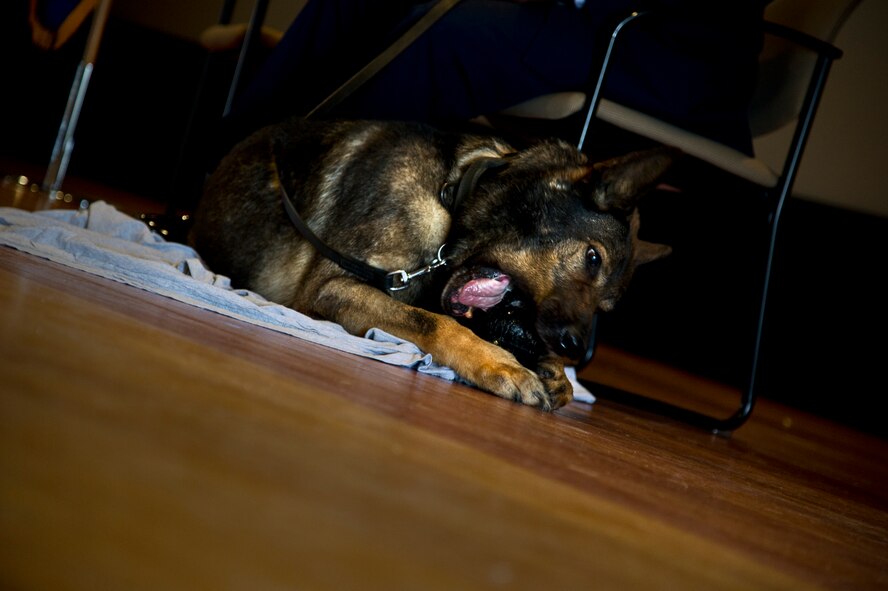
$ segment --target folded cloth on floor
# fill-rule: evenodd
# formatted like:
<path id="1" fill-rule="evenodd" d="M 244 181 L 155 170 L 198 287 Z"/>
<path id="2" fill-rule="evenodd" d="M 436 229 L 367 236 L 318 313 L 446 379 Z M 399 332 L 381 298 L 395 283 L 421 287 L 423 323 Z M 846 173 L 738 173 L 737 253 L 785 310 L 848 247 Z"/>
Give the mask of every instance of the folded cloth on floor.
<path id="1" fill-rule="evenodd" d="M 110 279 L 189 304 L 338 350 L 409 368 L 447 380 L 458 380 L 452 369 L 435 363 L 430 355 L 422 352 L 416 345 L 376 328 L 369 330 L 364 338 L 349 334 L 339 324 L 310 318 L 292 309 L 269 301 L 260 295 L 245 289 L 233 289 L 227 277 L 213 272 L 204 265 L 197 252 L 187 245 L 167 241 L 141 221 L 125 214 L 105 202 L 99 201 L 82 210 L 55 210 L 31 212 L 13 208 L 0 208 L 0 243 L 89 273 Z M 592 403 L 595 399 L 577 380 L 571 367 L 568 375 L 575 387 L 575 400 Z"/>

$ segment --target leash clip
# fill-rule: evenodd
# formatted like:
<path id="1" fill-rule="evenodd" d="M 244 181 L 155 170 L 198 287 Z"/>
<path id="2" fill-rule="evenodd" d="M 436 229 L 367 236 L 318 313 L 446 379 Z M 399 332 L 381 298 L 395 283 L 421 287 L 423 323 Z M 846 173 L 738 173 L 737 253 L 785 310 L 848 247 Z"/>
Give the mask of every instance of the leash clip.
<path id="1" fill-rule="evenodd" d="M 412 279 L 429 273 L 447 264 L 443 256 L 443 250 L 447 244 L 442 244 L 439 248 L 435 257 L 428 266 L 412 272 L 408 272 L 404 270 L 393 271 L 386 274 L 387 290 L 391 292 L 400 291 L 406 289 Z"/>

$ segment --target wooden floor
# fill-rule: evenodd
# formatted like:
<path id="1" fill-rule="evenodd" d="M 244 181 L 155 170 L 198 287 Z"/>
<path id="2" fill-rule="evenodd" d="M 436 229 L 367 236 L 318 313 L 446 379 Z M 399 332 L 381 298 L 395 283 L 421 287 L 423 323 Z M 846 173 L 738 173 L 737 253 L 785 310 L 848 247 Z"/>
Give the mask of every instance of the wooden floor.
<path id="1" fill-rule="evenodd" d="M 468 387 L 331 350 L 0 247 L 0 588 L 9 589 L 656 589 L 888 589 L 888 442 L 761 400 L 748 423 L 729 437 L 720 437 L 602 400 L 592 407 L 574 403 L 551 415 L 490 396 Z M 646 388 L 714 412 L 729 408 L 736 393 L 604 348 L 586 373 L 600 379 Z"/>

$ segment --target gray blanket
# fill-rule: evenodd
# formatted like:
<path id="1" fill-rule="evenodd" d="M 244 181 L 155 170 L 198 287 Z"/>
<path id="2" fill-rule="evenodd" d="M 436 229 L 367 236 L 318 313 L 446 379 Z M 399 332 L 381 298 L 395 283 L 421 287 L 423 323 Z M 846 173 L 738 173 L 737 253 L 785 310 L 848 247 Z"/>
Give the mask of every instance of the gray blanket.
<path id="1" fill-rule="evenodd" d="M 81 211 L 55 210 L 34 213 L 12 208 L 0 208 L 0 243 L 83 271 L 130 285 L 192 305 L 328 347 L 395 365 L 407 367 L 448 380 L 459 379 L 451 369 L 438 364 L 414 344 L 377 329 L 371 329 L 363 338 L 348 334 L 339 324 L 312 319 L 290 308 L 271 302 L 250 290 L 232 289 L 228 277 L 210 272 L 193 249 L 185 245 L 165 240 L 141 221 L 124 214 L 100 200 Z M 592 403 L 595 398 L 578 382 L 572 369 L 568 374 L 575 387 L 575 400 Z"/>

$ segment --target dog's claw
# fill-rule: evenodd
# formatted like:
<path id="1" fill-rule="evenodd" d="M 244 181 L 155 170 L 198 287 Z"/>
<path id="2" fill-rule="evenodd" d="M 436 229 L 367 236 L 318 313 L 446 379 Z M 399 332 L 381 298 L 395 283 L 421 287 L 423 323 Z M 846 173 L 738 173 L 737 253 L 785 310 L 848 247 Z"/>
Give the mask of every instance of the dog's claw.
<path id="1" fill-rule="evenodd" d="M 541 360 L 537 371 L 544 385 L 547 395 L 551 402 L 552 410 L 555 410 L 570 402 L 573 398 L 573 388 L 564 371 L 564 366 L 562 362 L 556 358 Z"/>
<path id="2" fill-rule="evenodd" d="M 544 411 L 549 411 L 553 409 L 549 398 L 543 390 L 531 392 L 529 396 L 523 396 L 521 392 L 517 393 L 513 400 L 529 406 L 537 407 Z"/>

